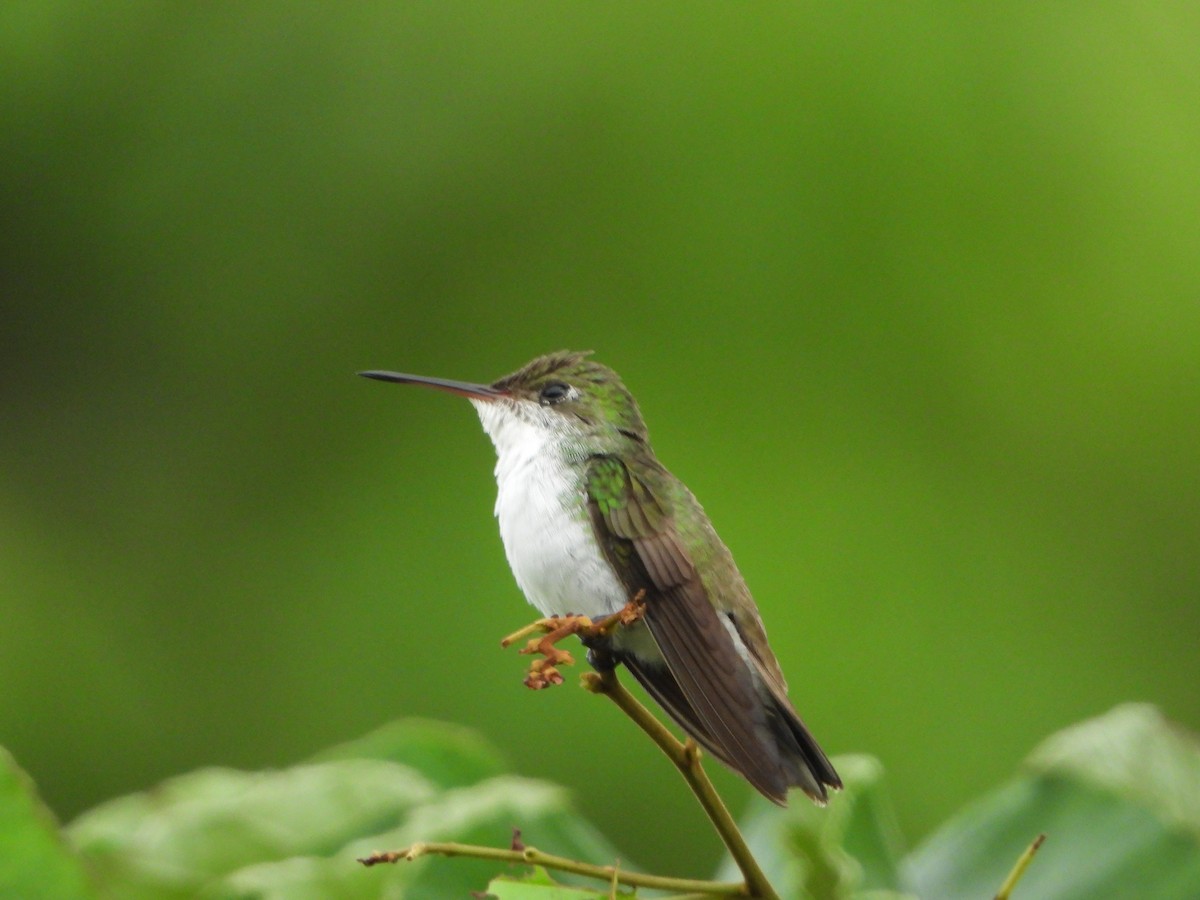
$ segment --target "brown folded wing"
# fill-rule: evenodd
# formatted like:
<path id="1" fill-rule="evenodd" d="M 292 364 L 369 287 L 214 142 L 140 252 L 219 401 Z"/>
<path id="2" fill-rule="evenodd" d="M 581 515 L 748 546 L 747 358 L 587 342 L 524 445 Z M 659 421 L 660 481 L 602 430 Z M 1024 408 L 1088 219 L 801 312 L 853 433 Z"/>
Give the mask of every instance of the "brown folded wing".
<path id="1" fill-rule="evenodd" d="M 665 667 L 633 659 L 626 665 L 684 730 L 771 799 L 784 803 L 789 779 L 748 666 L 716 608 L 710 602 L 694 564 L 676 531 L 663 473 L 654 462 L 646 460 L 636 476 L 615 456 L 595 456 L 589 463 L 587 483 L 589 509 L 597 536 L 632 597 L 644 589 L 646 624 L 665 661 Z"/>

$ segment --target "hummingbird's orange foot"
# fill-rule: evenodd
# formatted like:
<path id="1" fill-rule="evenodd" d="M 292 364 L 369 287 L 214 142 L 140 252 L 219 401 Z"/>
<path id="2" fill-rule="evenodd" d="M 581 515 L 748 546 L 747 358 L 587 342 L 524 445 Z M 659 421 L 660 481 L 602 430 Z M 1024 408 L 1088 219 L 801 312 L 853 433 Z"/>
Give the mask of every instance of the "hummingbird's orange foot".
<path id="1" fill-rule="evenodd" d="M 555 646 L 555 640 L 562 640 L 553 632 L 542 638 L 530 640 L 519 652 L 524 655 L 540 654 L 545 657 L 544 662 L 553 665 L 574 665 L 574 658 L 570 653 Z M 538 660 L 534 664 L 544 661 Z M 565 633 L 562 637 L 568 636 Z"/>
<path id="2" fill-rule="evenodd" d="M 622 626 L 630 626 L 644 617 L 646 609 L 645 598 L 645 589 L 640 589 L 634 597 L 628 602 L 624 608 L 617 613 L 618 620 Z"/>
<path id="3" fill-rule="evenodd" d="M 524 683 L 527 687 L 533 690 L 538 690 L 564 683 L 563 677 L 556 667 L 547 659 L 539 659 L 532 662 Z"/>
<path id="4" fill-rule="evenodd" d="M 624 607 L 587 628 L 580 630 L 584 638 L 593 638 L 604 637 L 617 626 L 627 627 L 641 620 L 645 614 L 645 590 L 641 589 Z"/>
<path id="5" fill-rule="evenodd" d="M 584 616 L 562 616 L 542 619 L 504 638 L 501 643 L 504 648 L 536 631 L 544 632 L 543 637 L 530 639 L 519 652 L 528 655 L 540 655 L 544 658 L 532 661 L 524 683 L 531 689 L 537 690 L 563 683 L 563 678 L 556 666 L 574 664 L 574 658 L 570 653 L 555 646 L 557 642 L 573 634 L 585 633 L 593 627 L 591 620 Z"/>

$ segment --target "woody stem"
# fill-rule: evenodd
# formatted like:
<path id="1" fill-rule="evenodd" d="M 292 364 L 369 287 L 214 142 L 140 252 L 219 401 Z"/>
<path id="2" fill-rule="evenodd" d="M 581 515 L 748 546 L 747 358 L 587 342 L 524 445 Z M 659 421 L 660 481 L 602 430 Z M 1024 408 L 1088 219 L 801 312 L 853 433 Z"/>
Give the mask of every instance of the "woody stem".
<path id="1" fill-rule="evenodd" d="M 596 673 L 587 673 L 582 676 L 583 686 L 589 691 L 606 696 L 644 732 L 651 738 L 679 770 L 742 874 L 750 897 L 766 900 L 779 900 L 733 819 L 701 765 L 699 748 L 692 740 L 682 743 L 621 684 L 613 670 Z"/>

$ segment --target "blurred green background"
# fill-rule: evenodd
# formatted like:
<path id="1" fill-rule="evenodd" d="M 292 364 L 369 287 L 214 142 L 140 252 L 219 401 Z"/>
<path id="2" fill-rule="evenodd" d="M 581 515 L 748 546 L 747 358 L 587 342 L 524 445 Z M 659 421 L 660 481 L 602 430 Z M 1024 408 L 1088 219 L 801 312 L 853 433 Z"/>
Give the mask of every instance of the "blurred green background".
<path id="1" fill-rule="evenodd" d="M 0 484 L 0 734 L 61 817 L 196 765 L 280 766 L 400 715 L 436 717 L 479 728 L 521 771 L 572 786 L 585 812 L 642 865 L 703 872 L 719 850 L 674 772 L 606 705 L 571 686 L 535 695 L 520 686 L 524 661 L 496 641 L 532 617 L 508 571 L 493 518 L 492 450 L 465 401 L 354 378 L 365 367 L 490 380 L 553 348 L 595 348 L 639 397 L 660 457 L 699 495 L 754 590 L 799 708 L 829 752 L 869 751 L 883 760 L 909 841 L 1009 774 L 1040 736 L 1124 700 L 1151 700 L 1184 725 L 1200 727 L 1200 55 L 1200 8 L 1191 5 L 1011 4 L 986 9 L 890 4 L 98 4 L 39 0 L 0 10 L 0 182 L 3 192 Z M 722 772 L 718 782 L 740 807 L 748 789 Z"/>

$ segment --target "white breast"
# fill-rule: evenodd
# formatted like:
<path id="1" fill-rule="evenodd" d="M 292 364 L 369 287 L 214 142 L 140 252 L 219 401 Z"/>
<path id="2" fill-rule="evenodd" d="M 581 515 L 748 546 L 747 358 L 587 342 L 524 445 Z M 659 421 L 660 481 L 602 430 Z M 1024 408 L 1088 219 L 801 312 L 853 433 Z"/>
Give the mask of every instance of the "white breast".
<path id="1" fill-rule="evenodd" d="M 581 469 L 570 464 L 561 433 L 530 423 L 499 403 L 472 400 L 497 451 L 496 474 L 498 493 L 495 509 L 506 554 L 517 583 L 529 601 L 544 615 L 582 614 L 594 618 L 619 610 L 629 598 L 597 545 L 587 513 Z"/>

